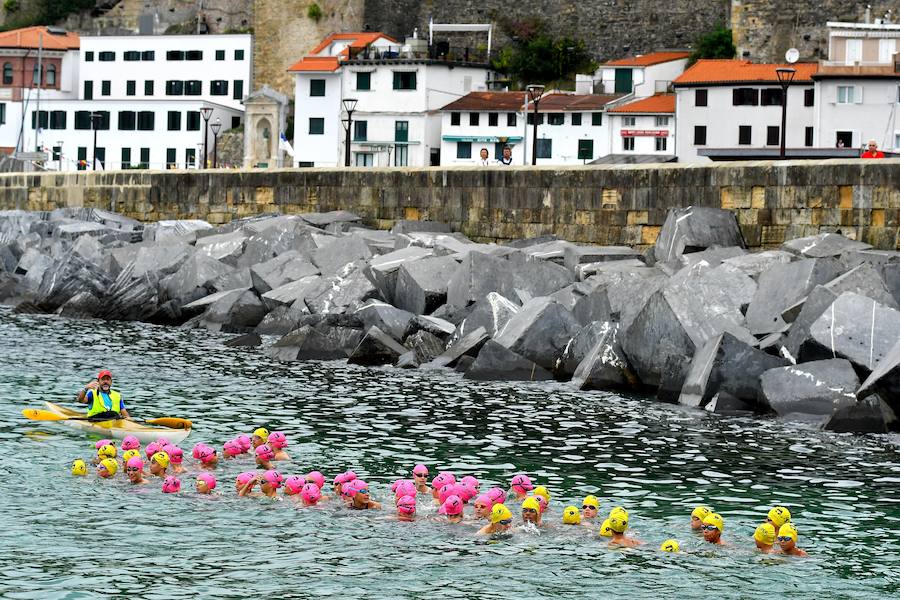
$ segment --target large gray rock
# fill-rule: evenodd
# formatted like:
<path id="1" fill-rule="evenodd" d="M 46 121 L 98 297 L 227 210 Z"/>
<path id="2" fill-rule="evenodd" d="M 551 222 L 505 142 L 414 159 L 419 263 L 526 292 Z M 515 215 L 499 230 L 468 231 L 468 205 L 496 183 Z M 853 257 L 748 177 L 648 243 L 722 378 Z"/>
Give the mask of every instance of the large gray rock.
<path id="1" fill-rule="evenodd" d="M 144 227 L 142 238 L 145 241 L 157 241 L 155 242 L 168 241 L 174 239 L 187 239 L 196 240 L 196 235 L 198 231 L 206 231 L 214 229 L 208 222 L 200 220 L 163 220 L 148 224 Z"/>
<path id="2" fill-rule="evenodd" d="M 562 305 L 568 310 L 572 311 L 578 302 L 593 291 L 594 287 L 592 284 L 580 281 L 569 285 L 547 296 Z"/>
<path id="3" fill-rule="evenodd" d="M 772 369 L 760 374 L 760 400 L 779 416 L 792 419 L 808 420 L 823 425 L 836 411 L 856 404 L 855 390 L 859 387 L 859 379 L 850 362 L 842 359 L 815 361 Z"/>
<path id="4" fill-rule="evenodd" d="M 875 393 L 879 394 L 895 412 L 900 413 L 900 339 L 894 345 L 867 377 L 857 392 L 858 398 L 865 398 Z"/>
<path id="5" fill-rule="evenodd" d="M 283 285 L 262 294 L 262 299 L 264 303 L 268 308 L 273 309 L 279 306 L 294 305 L 298 303 L 305 305 L 306 298 L 318 295 L 322 289 L 324 278 L 317 275 L 311 275 Z"/>
<path id="6" fill-rule="evenodd" d="M 554 372 L 559 379 L 567 379 L 571 377 L 580 363 L 595 346 L 598 340 L 602 338 L 611 327 L 611 323 L 597 320 L 589 323 L 579 329 L 566 345 L 558 361 Z"/>
<path id="7" fill-rule="evenodd" d="M 212 283 L 212 287 L 218 291 L 223 291 L 235 289 L 248 289 L 253 287 L 252 278 L 249 267 L 238 267 L 231 271 L 216 278 Z"/>
<path id="8" fill-rule="evenodd" d="M 289 252 L 295 252 L 306 260 L 317 247 L 312 231 L 322 233 L 306 224 L 298 217 L 290 216 L 281 216 L 264 220 L 247 227 L 247 231 L 256 231 L 247 239 L 243 253 L 238 262 L 240 266 L 251 266 L 268 261 Z"/>
<path id="9" fill-rule="evenodd" d="M 508 298 L 527 296 L 535 298 L 551 294 L 574 282 L 574 275 L 566 268 L 546 260 L 530 260 L 520 252 L 513 252 L 500 257 L 478 252 L 470 252 L 465 257 L 451 278 L 448 287 L 447 303 L 457 307 L 465 307 L 485 297 L 489 292 L 496 292 Z"/>
<path id="10" fill-rule="evenodd" d="M 563 254 L 564 266 L 577 275 L 577 268 L 582 265 L 625 260 L 637 260 L 641 258 L 640 253 L 628 247 L 620 246 L 585 246 L 571 245 L 563 249 Z"/>
<path id="11" fill-rule="evenodd" d="M 488 340 L 481 349 L 473 364 L 465 372 L 464 378 L 476 380 L 536 381 L 550 380 L 554 377 L 551 373 L 533 362 L 511 351 L 493 340 Z"/>
<path id="12" fill-rule="evenodd" d="M 138 247 L 133 259 L 134 263 L 133 276 L 138 277 L 148 275 L 157 280 L 161 279 L 177 271 L 194 253 L 194 248 L 186 244 L 178 242 L 172 242 L 156 245 Z"/>
<path id="13" fill-rule="evenodd" d="M 202 320 L 203 325 L 213 331 L 238 331 L 256 327 L 265 315 L 267 311 L 262 302 L 252 290 L 232 290 L 211 304 L 204 314 Z"/>
<path id="14" fill-rule="evenodd" d="M 509 321 L 495 339 L 499 344 L 551 371 L 567 344 L 580 327 L 571 313 L 559 304 L 547 298 L 535 298 L 524 305 Z"/>
<path id="15" fill-rule="evenodd" d="M 396 363 L 399 357 L 407 352 L 407 349 L 396 341 L 389 335 L 382 331 L 377 326 L 373 326 L 368 329 L 358 345 L 348 356 L 348 363 L 373 366 L 391 364 Z"/>
<path id="16" fill-rule="evenodd" d="M 406 338 L 403 344 L 406 348 L 413 352 L 415 359 L 415 366 L 431 361 L 442 354 L 445 350 L 445 344 L 441 339 L 429 332 L 424 330 L 419 330 Z"/>
<path id="17" fill-rule="evenodd" d="M 626 259 L 609 262 L 597 262 L 581 264 L 575 267 L 575 273 L 577 281 L 585 281 L 596 275 L 615 272 L 638 272 L 642 270 L 649 272 L 653 270 L 643 262 L 643 256 L 639 259 Z"/>
<path id="18" fill-rule="evenodd" d="M 332 224 L 337 223 L 358 223 L 362 221 L 359 216 L 344 210 L 337 210 L 324 213 L 306 213 L 299 215 L 303 220 L 313 226 L 323 229 Z"/>
<path id="19" fill-rule="evenodd" d="M 284 336 L 299 327 L 301 318 L 308 313 L 305 305 L 301 302 L 299 306 L 293 306 L 284 305 L 276 307 L 266 314 L 257 326 L 254 331 L 261 335 L 279 335 Z"/>
<path id="20" fill-rule="evenodd" d="M 397 307 L 411 312 L 415 314 L 428 314 L 446 302 L 447 294 L 447 288 L 450 280 L 459 264 L 452 256 L 443 256 L 406 262 L 401 265 L 397 274 L 394 298 L 394 303 Z"/>
<path id="21" fill-rule="evenodd" d="M 580 322 L 586 324 L 595 320 L 609 320 L 618 322 L 622 332 L 626 332 L 635 318 L 643 308 L 651 296 L 667 283 L 667 279 L 658 270 L 641 267 L 633 270 L 607 272 L 591 277 L 587 282 L 596 286 L 593 291 L 577 302 L 572 312 Z"/>
<path id="22" fill-rule="evenodd" d="M 809 336 L 809 330 L 812 325 L 831 305 L 837 299 L 838 295 L 823 286 L 816 286 L 802 302 L 799 313 L 795 317 L 791 317 L 788 313 L 783 313 L 783 317 L 791 319 L 791 324 L 783 343 L 785 350 L 795 359 L 799 355 L 800 347 Z"/>
<path id="23" fill-rule="evenodd" d="M 314 327 L 310 325 L 304 325 L 286 335 L 265 351 L 268 356 L 284 361 L 328 360 L 345 359 L 358 344 L 362 337 L 362 331 L 358 329 L 345 327 Z"/>
<path id="24" fill-rule="evenodd" d="M 339 273 L 322 281 L 318 293 L 307 296 L 305 300 L 307 306 L 311 313 L 318 314 L 341 313 L 345 312 L 354 305 L 361 305 L 364 301 L 377 297 L 377 291 L 361 270 L 363 263 L 348 263 Z"/>
<path id="25" fill-rule="evenodd" d="M 453 367 L 463 356 L 475 356 L 483 345 L 490 337 L 484 328 L 477 328 L 451 344 L 444 353 L 428 363 L 421 365 L 424 367 L 430 368 Z"/>
<path id="26" fill-rule="evenodd" d="M 404 335 L 410 322 L 416 316 L 409 312 L 377 300 L 370 300 L 353 313 L 362 321 L 366 330 L 374 326 L 388 334 L 398 342 L 404 340 Z"/>
<path id="27" fill-rule="evenodd" d="M 728 258 L 721 262 L 728 268 L 736 270 L 752 278 L 757 279 L 764 272 L 775 265 L 789 263 L 794 259 L 794 255 L 784 251 L 776 250 L 770 250 L 761 252 L 745 254 Z"/>
<path id="28" fill-rule="evenodd" d="M 782 249 L 807 258 L 839 257 L 843 252 L 871 249 L 871 245 L 849 239 L 839 234 L 825 233 L 812 236 L 790 240 L 784 243 Z"/>
<path id="29" fill-rule="evenodd" d="M 456 326 L 450 322 L 443 319 L 432 316 L 424 315 L 419 315 L 413 317 L 409 322 L 404 333 L 404 339 L 414 334 L 419 331 L 426 331 L 431 334 L 442 340 L 446 340 L 456 332 Z"/>
<path id="30" fill-rule="evenodd" d="M 366 261 L 373 255 L 363 239 L 357 236 L 350 235 L 337 238 L 312 252 L 312 261 L 320 270 L 323 275 L 328 276 L 338 274 L 345 270 L 348 265 L 360 261 Z"/>
<path id="31" fill-rule="evenodd" d="M 620 344 L 619 336 L 621 331 L 617 323 L 606 322 L 601 324 L 599 333 L 593 345 L 575 369 L 572 381 L 575 386 L 582 390 L 601 390 L 632 387 L 637 385 L 637 378 L 631 370 Z"/>
<path id="32" fill-rule="evenodd" d="M 433 250 L 421 247 L 411 246 L 373 257 L 364 271 L 366 275 L 376 287 L 382 299 L 390 303 L 394 302 L 394 294 L 396 287 L 397 276 L 400 266 L 407 262 L 416 261 L 433 255 Z"/>
<path id="33" fill-rule="evenodd" d="M 290 250 L 259 264 L 254 265 L 250 267 L 251 280 L 255 289 L 261 294 L 265 293 L 291 282 L 319 274 L 319 269 L 306 259 L 298 251 Z"/>
<path id="34" fill-rule="evenodd" d="M 877 396 L 873 396 L 859 401 L 856 404 L 839 409 L 833 414 L 824 427 L 827 430 L 846 433 L 885 433 L 897 429 L 898 423 L 896 413 L 884 402 Z"/>
<path id="35" fill-rule="evenodd" d="M 93 317 L 100 311 L 101 301 L 95 295 L 87 291 L 83 291 L 77 293 L 68 300 L 57 310 L 56 314 L 66 318 L 84 319 Z"/>
<path id="36" fill-rule="evenodd" d="M 103 253 L 104 249 L 101 243 L 94 237 L 87 235 L 83 235 L 76 239 L 71 250 L 83 258 L 83 259 L 96 265 L 100 265 L 103 258 Z"/>
<path id="37" fill-rule="evenodd" d="M 491 292 L 475 303 L 467 314 L 459 324 L 456 333 L 456 337 L 462 337 L 477 329 L 482 328 L 492 337 L 496 337 L 504 329 L 511 318 L 520 310 L 520 306 L 496 292 Z"/>
<path id="38" fill-rule="evenodd" d="M 188 258 L 173 274 L 166 277 L 160 281 L 160 286 L 168 299 L 173 299 L 183 304 L 207 295 L 211 289 L 213 280 L 232 271 L 232 268 L 210 257 L 204 253 L 197 252 Z"/>
<path id="39" fill-rule="evenodd" d="M 239 230 L 233 232 L 208 236 L 198 239 L 195 246 L 198 253 L 202 254 L 231 266 L 237 266 L 238 260 L 243 252 L 247 237 L 245 232 Z"/>
<path id="40" fill-rule="evenodd" d="M 655 246 L 655 257 L 657 261 L 669 261 L 676 260 L 684 254 L 698 251 L 713 247 L 746 247 L 735 214 L 728 210 L 705 207 L 693 206 L 681 209 L 670 209 Z"/>

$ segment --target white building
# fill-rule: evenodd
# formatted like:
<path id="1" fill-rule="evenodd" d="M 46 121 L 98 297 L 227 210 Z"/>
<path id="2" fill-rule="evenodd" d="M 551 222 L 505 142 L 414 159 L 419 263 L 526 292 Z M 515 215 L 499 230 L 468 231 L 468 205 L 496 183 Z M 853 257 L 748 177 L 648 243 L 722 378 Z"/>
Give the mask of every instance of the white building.
<path id="1" fill-rule="evenodd" d="M 352 121 L 350 159 L 353 166 L 427 166 L 441 163 L 441 107 L 471 91 L 486 90 L 491 72 L 483 57 L 442 55 L 439 59 L 423 40 L 409 39 L 403 45 L 382 33 L 345 33 L 331 35 L 307 56 L 288 69 L 295 76 L 294 161 L 301 167 L 339 166 L 344 164 L 346 131 L 342 122 L 344 99 L 356 100 Z"/>
<path id="2" fill-rule="evenodd" d="M 671 83 L 685 70 L 690 54 L 685 51 L 660 51 L 607 62 L 596 71 L 593 77 L 594 88 L 598 93 L 627 95 L 631 94 L 638 99 L 671 91 Z"/>
<path id="3" fill-rule="evenodd" d="M 659 156 L 661 160 L 668 160 L 675 155 L 675 111 L 676 99 L 674 94 L 659 94 L 612 107 L 608 110 L 611 138 L 611 155 L 624 157 L 639 156 L 648 159 Z"/>
<path id="4" fill-rule="evenodd" d="M 514 165 L 531 164 L 533 141 L 533 105 L 526 108 L 526 94 L 522 92 L 472 92 L 442 108 L 441 134 L 441 155 L 443 165 L 480 165 L 480 149 L 487 149 L 491 162 L 501 157 L 504 146 L 510 146 Z M 539 100 L 538 107 L 537 165 L 563 165 L 584 164 L 610 153 L 610 130 L 605 110 L 618 96 L 589 94 L 547 93 Z"/>
<path id="5" fill-rule="evenodd" d="M 776 150 L 780 148 L 783 91 L 776 76 L 776 68 L 789 67 L 797 71 L 788 90 L 786 148 L 807 148 L 815 146 L 815 130 L 817 97 L 812 77 L 817 69 L 817 64 L 797 63 L 792 65 L 756 64 L 741 60 L 699 60 L 674 81 L 677 114 L 675 144 L 678 160 L 684 162 L 702 162 L 728 155 L 751 157 L 755 150 Z"/>
<path id="6" fill-rule="evenodd" d="M 816 144 L 823 147 L 861 148 L 870 139 L 875 139 L 882 149 L 900 150 L 900 85 L 900 24 L 829 22 L 829 59 L 820 62 L 818 71 L 813 77 L 816 82 L 816 94 L 820 100 L 816 108 Z"/>

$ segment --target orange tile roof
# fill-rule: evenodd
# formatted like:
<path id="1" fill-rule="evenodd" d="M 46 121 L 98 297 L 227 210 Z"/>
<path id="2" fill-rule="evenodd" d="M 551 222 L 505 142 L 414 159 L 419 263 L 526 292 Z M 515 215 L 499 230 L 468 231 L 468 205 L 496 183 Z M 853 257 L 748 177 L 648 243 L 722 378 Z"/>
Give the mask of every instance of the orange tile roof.
<path id="1" fill-rule="evenodd" d="M 335 72 L 339 67 L 339 58 L 336 56 L 327 56 L 323 57 L 313 56 L 307 56 L 297 62 L 288 69 L 288 72 L 297 72 L 314 71 Z"/>
<path id="2" fill-rule="evenodd" d="M 757 83 L 768 82 L 777 83 L 776 69 L 784 67 L 792 68 L 797 70 L 793 82 L 812 83 L 812 76 L 818 71 L 818 65 L 814 63 L 774 64 L 768 63 L 762 64 L 752 63 L 746 60 L 730 59 L 700 59 L 673 81 L 675 85 L 717 84 L 738 83 Z"/>
<path id="3" fill-rule="evenodd" d="M 647 98 L 640 99 L 630 103 L 618 106 L 607 111 L 613 113 L 675 113 L 675 94 L 658 94 Z"/>
<path id="4" fill-rule="evenodd" d="M 520 91 L 516 92 L 472 92 L 444 106 L 441 110 L 465 110 L 470 111 L 474 110 L 497 111 L 517 111 L 521 109 L 524 103 L 526 92 Z"/>
<path id="5" fill-rule="evenodd" d="M 665 51 L 663 52 L 655 52 L 616 60 L 605 63 L 606 66 L 627 66 L 634 67 L 649 66 L 677 60 L 685 59 L 689 57 L 691 53 L 684 51 Z"/>
<path id="6" fill-rule="evenodd" d="M 623 95 L 581 94 L 582 95 L 558 93 L 553 93 L 545 95 L 540 99 L 539 110 L 544 111 L 563 111 L 596 110 L 602 109 L 609 103 L 621 97 Z"/>
<path id="7" fill-rule="evenodd" d="M 63 34 L 56 34 L 49 32 L 46 26 L 35 26 L 7 31 L 0 33 L 0 48 L 16 48 L 39 49 L 39 35 L 43 32 L 42 43 L 44 49 L 65 51 L 71 49 L 80 49 L 80 38 L 77 33 L 67 32 Z"/>
<path id="8" fill-rule="evenodd" d="M 398 44 L 396 39 L 381 32 L 349 32 L 347 33 L 335 33 L 328 36 L 305 57 L 289 67 L 288 72 L 320 71 L 332 72 L 338 70 L 340 61 L 350 59 L 350 49 L 363 49 L 379 39 L 384 38 Z M 348 39 L 350 43 L 338 55 L 330 56 L 316 56 L 327 48 L 331 44 L 336 41 L 343 41 Z"/>
<path id="9" fill-rule="evenodd" d="M 381 38 L 385 38 L 395 43 L 400 43 L 392 37 L 380 32 L 350 32 L 346 33 L 335 33 L 330 35 L 310 52 L 311 55 L 315 55 L 321 52 L 333 42 L 338 41 L 351 40 L 349 47 L 362 49 Z M 343 55 L 349 55 L 346 49 L 340 53 Z"/>

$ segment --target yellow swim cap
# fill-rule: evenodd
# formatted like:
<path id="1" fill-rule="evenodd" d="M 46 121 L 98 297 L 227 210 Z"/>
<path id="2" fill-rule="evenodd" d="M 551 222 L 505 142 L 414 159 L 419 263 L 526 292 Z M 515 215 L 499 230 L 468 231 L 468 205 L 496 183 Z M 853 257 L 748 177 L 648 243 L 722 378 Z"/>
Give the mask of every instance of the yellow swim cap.
<path id="1" fill-rule="evenodd" d="M 140 458 L 140 451 L 137 449 L 131 449 L 123 452 L 123 462 L 126 462 L 132 458 L 136 457 Z"/>
<path id="2" fill-rule="evenodd" d="M 78 476 L 83 476 L 87 474 L 87 467 L 85 461 L 81 459 L 75 459 L 72 464 L 71 470 L 71 474 Z"/>
<path id="3" fill-rule="evenodd" d="M 534 488 L 533 494 L 536 496 L 540 496 L 544 497 L 549 504 L 551 498 L 550 494 L 546 487 L 541 485 Z"/>
<path id="4" fill-rule="evenodd" d="M 798 536 L 798 532 L 796 528 L 790 523 L 785 523 L 779 528 L 778 533 L 778 538 L 789 537 L 796 543 Z"/>
<path id="5" fill-rule="evenodd" d="M 599 535 L 603 537 L 613 537 L 613 531 L 610 525 L 610 519 L 606 518 L 602 523 L 599 531 Z"/>
<path id="6" fill-rule="evenodd" d="M 770 523 L 766 522 L 759 525 L 756 529 L 753 537 L 755 541 L 768 545 L 773 545 L 775 541 L 776 533 L 775 527 Z"/>
<path id="7" fill-rule="evenodd" d="M 671 552 L 676 553 L 680 551 L 680 547 L 677 541 L 673 539 L 668 539 L 661 544 L 660 550 L 663 552 Z"/>
<path id="8" fill-rule="evenodd" d="M 532 509 L 540 513 L 540 504 L 536 498 L 532 497 L 528 497 L 523 501 L 521 506 L 522 510 L 528 509 Z"/>
<path id="9" fill-rule="evenodd" d="M 164 451 L 159 451 L 152 455 L 151 461 L 155 462 L 164 468 L 168 467 L 170 463 L 170 458 L 168 454 Z"/>
<path id="10" fill-rule="evenodd" d="M 266 428 L 260 427 L 253 431 L 253 435 L 261 438 L 264 443 L 268 441 L 269 432 Z"/>
<path id="11" fill-rule="evenodd" d="M 768 511 L 768 519 L 778 528 L 791 520 L 791 512 L 785 507 L 781 506 L 777 506 Z"/>
<path id="12" fill-rule="evenodd" d="M 599 509 L 599 502 L 598 498 L 592 495 L 587 495 L 584 499 L 582 503 L 583 506 L 591 506 L 595 508 L 595 509 Z"/>
<path id="13" fill-rule="evenodd" d="M 103 458 L 112 458 L 116 457 L 117 453 L 116 447 L 111 444 L 105 444 L 98 449 L 98 457 Z"/>
<path id="14" fill-rule="evenodd" d="M 563 514 L 563 523 L 566 524 L 575 525 L 580 524 L 581 520 L 581 514 L 576 506 L 569 506 L 564 509 Z"/>
<path id="15" fill-rule="evenodd" d="M 720 532 L 724 530 L 724 520 L 722 516 L 717 513 L 711 513 L 705 517 L 703 521 L 703 525 L 709 525 L 713 526 L 720 531 Z"/>
<path id="16" fill-rule="evenodd" d="M 493 506 L 491 513 L 491 522 L 495 524 L 505 520 L 511 520 L 513 516 L 511 512 L 504 504 L 500 503 Z"/>
<path id="17" fill-rule="evenodd" d="M 713 512 L 709 507 L 700 505 L 700 506 L 695 507 L 691 513 L 691 518 L 695 517 L 702 521 L 704 520 L 706 516 Z"/>
<path id="18" fill-rule="evenodd" d="M 115 459 L 111 458 L 105 458 L 98 463 L 104 466 L 106 470 L 109 474 L 111 476 L 115 475 L 118 469 L 118 464 Z"/>
<path id="19" fill-rule="evenodd" d="M 610 513 L 608 520 L 609 521 L 609 525 L 613 532 L 619 533 L 623 533 L 627 530 L 629 517 L 628 513 L 623 507 L 615 507 Z"/>

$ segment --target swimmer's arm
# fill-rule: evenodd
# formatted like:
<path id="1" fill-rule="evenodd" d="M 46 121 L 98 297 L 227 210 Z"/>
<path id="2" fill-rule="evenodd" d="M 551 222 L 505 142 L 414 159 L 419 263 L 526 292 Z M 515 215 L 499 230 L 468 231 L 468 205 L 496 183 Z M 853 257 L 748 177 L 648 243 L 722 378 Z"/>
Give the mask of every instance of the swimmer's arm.
<path id="1" fill-rule="evenodd" d="M 238 493 L 239 496 L 243 497 L 247 495 L 252 489 L 255 484 L 260 480 L 260 476 L 256 476 L 246 483 Z"/>
<path id="2" fill-rule="evenodd" d="M 489 535 L 490 533 L 490 525 L 485 525 L 485 526 L 478 530 L 476 534 L 477 535 Z"/>

